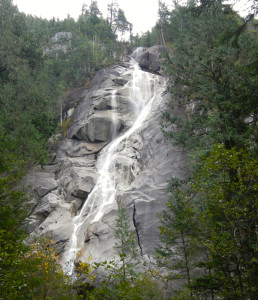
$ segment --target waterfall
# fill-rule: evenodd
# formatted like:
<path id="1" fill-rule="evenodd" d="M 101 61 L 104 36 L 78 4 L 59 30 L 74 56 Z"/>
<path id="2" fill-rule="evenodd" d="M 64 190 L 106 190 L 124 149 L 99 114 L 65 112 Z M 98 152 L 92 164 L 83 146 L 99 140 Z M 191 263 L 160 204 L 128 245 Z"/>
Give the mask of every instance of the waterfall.
<path id="1" fill-rule="evenodd" d="M 121 172 L 117 172 L 116 166 L 119 155 L 121 158 L 121 149 L 127 148 L 127 142 L 133 134 L 137 133 L 150 113 L 154 101 L 159 101 L 165 86 L 165 80 L 160 76 L 141 71 L 136 62 L 132 59 L 130 63 L 130 68 L 126 70 L 122 68 L 120 75 L 123 78 L 131 78 L 124 87 L 119 88 L 119 92 L 127 95 L 128 101 L 132 107 L 133 112 L 132 123 L 131 127 L 124 132 L 119 134 L 116 126 L 117 122 L 117 98 L 118 90 L 112 90 L 111 107 L 111 115 L 113 126 L 112 140 L 101 152 L 98 158 L 97 163 L 98 179 L 95 186 L 87 198 L 78 215 L 74 217 L 72 221 L 73 231 L 72 235 L 67 245 L 66 250 L 63 255 L 61 263 L 66 274 L 72 275 L 74 271 L 74 263 L 77 258 L 77 254 L 81 249 L 83 245 L 84 239 L 83 233 L 86 231 L 86 227 L 95 222 L 100 222 L 108 207 L 116 203 L 116 195 L 119 188 L 120 192 L 123 188 L 120 183 L 121 179 Z"/>
<path id="2" fill-rule="evenodd" d="M 116 114 L 114 113 L 112 113 L 112 121 L 113 125 L 112 140 L 114 140 L 117 135 L 117 131 Z M 117 101 L 116 97 L 117 91 L 115 88 L 112 93 L 111 102 L 112 109 L 113 109 L 114 111 L 117 106 Z"/>

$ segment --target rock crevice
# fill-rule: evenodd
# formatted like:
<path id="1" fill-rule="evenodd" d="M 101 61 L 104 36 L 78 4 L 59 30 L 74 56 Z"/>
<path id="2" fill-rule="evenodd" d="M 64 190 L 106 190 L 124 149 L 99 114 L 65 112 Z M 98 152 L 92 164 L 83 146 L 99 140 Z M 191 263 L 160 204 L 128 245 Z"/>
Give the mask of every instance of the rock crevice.
<path id="1" fill-rule="evenodd" d="M 133 222 L 134 226 L 137 239 L 137 243 L 140 251 L 140 255 L 143 256 L 143 250 L 141 245 L 139 232 L 138 229 L 138 224 L 136 220 L 136 207 L 134 203 L 133 208 Z"/>
<path id="2" fill-rule="evenodd" d="M 125 63 L 107 68 L 98 72 L 88 87 L 72 93 L 68 96 L 67 110 L 64 114 L 64 118 L 70 118 L 70 123 L 66 131 L 66 136 L 58 141 L 52 138 L 56 150 L 52 164 L 41 170 L 37 168 L 28 174 L 27 181 L 32 197 L 31 201 L 34 211 L 29 220 L 29 225 L 28 229 L 31 233 L 31 240 L 36 236 L 44 234 L 54 240 L 61 257 L 69 250 L 71 238 L 76 231 L 78 242 L 83 244 L 78 251 L 77 260 L 86 261 L 90 255 L 95 262 L 113 259 L 115 239 L 114 229 L 117 216 L 117 201 L 124 201 L 127 210 L 132 213 L 132 230 L 136 233 L 138 246 L 142 257 L 154 255 L 156 245 L 159 243 L 158 220 L 157 216 L 163 209 L 167 200 L 167 196 L 165 192 L 167 181 L 174 175 L 180 178 L 184 178 L 186 171 L 186 155 L 165 140 L 159 128 L 161 113 L 165 108 L 170 95 L 150 94 L 165 83 L 163 77 L 145 72 L 140 73 L 144 78 L 141 94 L 151 100 L 151 106 L 145 106 L 144 111 L 148 112 L 139 127 L 118 143 L 116 151 L 110 155 L 116 158 L 110 167 L 109 174 L 117 187 L 113 200 L 103 204 L 102 213 L 98 218 L 90 218 L 92 212 L 100 207 L 100 198 L 105 197 L 105 193 L 110 193 L 108 186 L 104 192 L 91 197 L 92 192 L 100 185 L 99 178 L 103 178 L 99 171 L 105 162 L 99 158 L 109 154 L 111 144 L 131 130 L 134 124 L 136 111 L 141 109 L 139 101 L 134 101 L 135 94 L 139 93 L 139 89 L 132 78 L 139 75 L 139 70 L 136 76 L 130 63 Z M 137 61 L 143 61 L 146 51 L 152 53 L 149 67 L 143 67 L 148 71 L 157 73 L 160 67 L 156 66 L 162 51 L 158 47 L 154 49 L 146 49 L 139 51 L 134 56 Z M 77 231 L 76 218 L 82 213 L 83 218 Z M 90 204 L 82 212 L 85 203 Z M 175 109 L 175 114 L 184 112 Z"/>

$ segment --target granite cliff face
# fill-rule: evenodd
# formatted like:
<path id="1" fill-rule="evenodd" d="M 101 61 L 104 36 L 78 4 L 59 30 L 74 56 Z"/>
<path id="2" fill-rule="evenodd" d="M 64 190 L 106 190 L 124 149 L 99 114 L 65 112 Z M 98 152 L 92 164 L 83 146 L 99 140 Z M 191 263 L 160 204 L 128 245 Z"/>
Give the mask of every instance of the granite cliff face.
<path id="1" fill-rule="evenodd" d="M 136 62 L 144 61 L 145 69 L 153 72 L 154 64 L 157 72 L 158 55 L 154 52 L 160 51 L 156 49 L 142 49 L 135 52 L 132 59 L 117 65 L 98 72 L 88 88 L 81 89 L 69 95 L 65 118 L 66 130 L 64 139 L 52 140 L 57 150 L 50 165 L 32 170 L 26 179 L 32 196 L 31 204 L 34 209 L 29 221 L 30 239 L 39 235 L 46 235 L 55 241 L 60 255 L 60 261 L 68 274 L 72 274 L 74 261 L 86 261 L 90 255 L 92 260 L 98 262 L 111 259 L 115 256 L 113 247 L 115 243 L 114 230 L 117 213 L 117 201 L 121 201 L 126 208 L 131 220 L 131 229 L 137 233 L 139 250 L 143 258 L 152 256 L 159 241 L 158 225 L 159 221 L 157 216 L 163 209 L 167 200 L 165 191 L 167 183 L 171 176 L 185 177 L 185 155 L 164 139 L 159 126 L 161 113 L 164 109 L 169 96 L 166 92 L 166 81 L 164 77 L 141 70 Z M 175 115 L 184 113 L 175 108 Z M 145 61 L 148 56 L 149 62 Z"/>

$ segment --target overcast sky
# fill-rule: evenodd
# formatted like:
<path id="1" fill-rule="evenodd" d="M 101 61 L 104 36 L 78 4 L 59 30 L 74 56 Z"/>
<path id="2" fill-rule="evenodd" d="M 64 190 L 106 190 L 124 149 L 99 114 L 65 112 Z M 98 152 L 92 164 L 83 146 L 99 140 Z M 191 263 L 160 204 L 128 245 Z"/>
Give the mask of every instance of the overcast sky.
<path id="1" fill-rule="evenodd" d="M 53 17 L 58 17 L 59 19 L 63 19 L 67 16 L 68 12 L 73 18 L 77 19 L 78 15 L 80 14 L 83 3 L 90 4 L 91 0 L 13 0 L 13 3 L 18 6 L 19 11 L 25 12 L 26 14 L 30 14 L 49 19 Z M 134 33 L 138 33 L 145 32 L 150 29 L 155 25 L 157 18 L 158 4 L 158 0 L 116 0 L 120 8 L 124 10 L 126 17 L 133 25 Z M 104 15 L 106 15 L 107 5 L 110 1 L 108 0 L 97 0 L 99 8 Z M 162 0 L 168 4 L 172 4 L 172 0 Z"/>
<path id="2" fill-rule="evenodd" d="M 89 5 L 92 0 L 13 0 L 13 3 L 18 6 L 19 11 L 25 12 L 27 14 L 31 14 L 40 17 L 49 19 L 54 17 L 61 19 L 67 18 L 67 14 L 70 14 L 73 18 L 77 19 L 78 15 L 80 14 L 83 3 Z M 151 29 L 155 24 L 157 19 L 158 5 L 158 0 L 117 0 L 119 7 L 123 9 L 128 20 L 130 22 L 133 24 L 134 34 L 139 32 L 139 34 Z M 105 17 L 107 9 L 107 5 L 111 0 L 97 0 L 99 8 Z M 171 0 L 162 0 L 171 8 L 173 1 Z M 247 0 L 240 0 L 247 2 Z"/>

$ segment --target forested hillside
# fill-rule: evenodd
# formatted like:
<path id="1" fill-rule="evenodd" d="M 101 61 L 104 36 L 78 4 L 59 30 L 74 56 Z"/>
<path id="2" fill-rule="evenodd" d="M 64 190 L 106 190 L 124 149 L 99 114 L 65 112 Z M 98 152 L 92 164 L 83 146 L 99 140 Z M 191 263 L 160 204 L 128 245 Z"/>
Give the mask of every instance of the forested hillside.
<path id="1" fill-rule="evenodd" d="M 166 137 L 189 153 L 190 161 L 190 169 L 189 178 L 182 180 L 172 178 L 168 188 L 170 196 L 167 209 L 161 217 L 161 239 L 166 245 L 158 249 L 159 262 L 169 270 L 168 280 L 172 281 L 181 278 L 185 279 L 187 289 L 184 298 L 205 299 L 256 299 L 257 293 L 257 165 L 257 21 L 251 21 L 253 16 L 249 15 L 246 20 L 242 19 L 228 6 L 224 5 L 219 1 L 203 1 L 199 6 L 192 2 L 184 7 L 178 6 L 170 13 L 163 7 L 158 28 L 163 40 L 169 44 L 169 49 L 164 66 L 171 79 L 171 100 L 163 116 L 162 128 Z M 170 114 L 170 108 L 176 105 L 186 107 L 188 117 L 184 120 Z"/>
<path id="2" fill-rule="evenodd" d="M 257 99 L 258 89 L 257 30 L 258 24 L 254 17 L 257 7 L 244 19 L 221 1 L 191 1 L 186 5 L 175 4 L 174 10 L 169 10 L 163 2 L 159 1 L 159 20 L 154 28 L 140 37 L 132 35 L 132 25 L 114 0 L 109 2 L 109 15 L 106 20 L 98 8 L 97 1 L 92 1 L 89 7 L 84 6 L 77 21 L 69 16 L 64 20 L 47 20 L 20 13 L 10 0 L 0 0 L 0 299 L 198 299 L 228 299 L 255 300 L 258 294 L 257 193 L 258 160 L 257 155 Z M 70 91 L 89 84 L 96 71 L 115 63 L 131 49 L 137 46 L 149 47 L 157 44 L 164 44 L 167 50 L 163 57 L 162 73 L 169 78 L 168 89 L 171 96 L 159 125 L 166 139 L 187 153 L 189 160 L 189 173 L 186 179 L 171 178 L 167 189 L 168 201 L 167 206 L 160 218 L 160 245 L 157 245 L 156 261 L 145 263 L 135 249 L 135 240 L 129 230 L 127 212 L 120 206 L 116 224 L 116 235 L 118 242 L 115 247 L 121 260 L 119 265 L 110 260 L 99 264 L 79 263 L 76 267 L 77 281 L 73 281 L 62 272 L 51 240 L 41 238 L 31 246 L 24 245 L 26 220 L 30 212 L 26 205 L 28 199 L 18 184 L 28 169 L 36 164 L 43 164 L 48 161 L 47 142 L 50 136 L 62 129 L 62 111 L 65 97 Z M 96 271 L 105 269 L 106 275 L 102 283 L 95 281 Z M 171 113 L 176 106 L 186 112 L 186 117 L 182 118 Z M 130 32 L 130 42 L 118 42 L 118 35 Z"/>
<path id="3" fill-rule="evenodd" d="M 116 61 L 122 53 L 122 48 L 117 39 L 116 33 L 130 31 L 131 25 L 126 19 L 122 10 L 117 8 L 112 8 L 113 20 L 105 20 L 98 8 L 96 0 L 92 2 L 89 8 L 83 7 L 81 16 L 76 21 L 68 16 L 65 20 L 48 20 L 30 16 L 26 16 L 18 11 L 11 1 L 3 0 L 1 4 L 1 83 L 1 132 L 7 131 L 13 142 L 20 146 L 14 148 L 22 154 L 31 159 L 41 160 L 44 156 L 44 144 L 46 140 L 52 133 L 57 124 L 57 117 L 60 113 L 62 95 L 71 89 L 89 83 L 95 71 Z M 61 36 L 55 40 L 55 35 L 59 32 L 70 32 L 69 39 Z"/>

